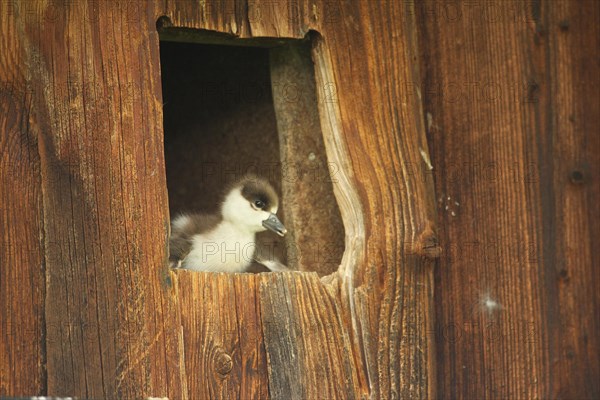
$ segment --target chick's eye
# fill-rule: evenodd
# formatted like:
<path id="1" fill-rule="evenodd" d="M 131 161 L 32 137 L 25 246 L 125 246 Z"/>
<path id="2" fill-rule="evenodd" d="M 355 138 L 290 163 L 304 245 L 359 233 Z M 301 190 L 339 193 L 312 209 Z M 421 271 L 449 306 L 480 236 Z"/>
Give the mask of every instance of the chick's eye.
<path id="1" fill-rule="evenodd" d="M 254 205 L 258 208 L 262 209 L 265 205 L 265 203 L 264 202 L 260 200 L 256 200 L 254 203 Z"/>

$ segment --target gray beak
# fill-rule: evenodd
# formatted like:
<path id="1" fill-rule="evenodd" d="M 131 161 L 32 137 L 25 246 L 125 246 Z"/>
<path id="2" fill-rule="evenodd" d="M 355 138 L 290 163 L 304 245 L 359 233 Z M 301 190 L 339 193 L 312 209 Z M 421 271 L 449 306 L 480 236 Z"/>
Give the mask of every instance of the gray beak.
<path id="1" fill-rule="evenodd" d="M 283 237 L 287 232 L 287 230 L 281 222 L 277 217 L 276 215 L 271 213 L 269 217 L 265 220 L 262 223 L 263 226 L 268 229 Z"/>

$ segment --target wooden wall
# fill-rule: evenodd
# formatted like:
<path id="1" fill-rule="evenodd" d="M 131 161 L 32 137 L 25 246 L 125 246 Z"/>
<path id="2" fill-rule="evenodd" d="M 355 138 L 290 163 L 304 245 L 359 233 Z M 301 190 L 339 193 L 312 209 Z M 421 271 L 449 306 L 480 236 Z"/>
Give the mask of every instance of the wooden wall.
<path id="1" fill-rule="evenodd" d="M 168 218 L 164 175 L 158 47 L 150 45 L 148 19 L 130 15 L 108 3 L 87 3 L 3 2 L 0 14 L 2 21 L 2 77 L 14 90 L 12 111 L 1 115 L 14 121 L 12 130 L 2 130 L 3 160 L 15 170 L 11 176 L 2 168 L 4 208 L 1 226 L 9 231 L 1 238 L 18 251 L 11 259 L 2 254 L 2 294 L 17 294 L 3 304 L 2 319 L 20 317 L 22 321 L 3 328 L 1 393 L 15 395 L 45 394 L 103 398 L 137 397 L 158 392 L 178 398 L 181 386 L 177 335 L 180 325 L 164 267 Z M 26 258 L 18 254 L 24 250 L 32 251 Z"/>
<path id="2" fill-rule="evenodd" d="M 600 139 L 600 2 L 562 1 L 493 2 L 477 4 L 424 1 L 417 9 L 423 81 L 420 87 L 428 120 L 428 136 L 435 173 L 440 239 L 444 252 L 436 269 L 436 301 L 439 392 L 448 397 L 492 398 L 554 398 L 587 399 L 600 397 L 600 349 L 599 344 L 600 259 L 593 242 L 600 233 L 599 195 Z"/>
<path id="3" fill-rule="evenodd" d="M 525 20 L 486 21 L 483 17 L 455 18 L 448 7 L 469 8 L 472 2 L 334 1 L 301 2 L 228 0 L 208 2 L 179 1 L 135 2 L 0 2 L 0 376 L 0 395 L 57 395 L 101 398 L 264 397 L 282 398 L 597 397 L 598 355 L 598 259 L 590 241 L 599 234 L 598 187 L 598 2 L 524 1 Z M 334 191 L 344 223 L 346 252 L 337 273 L 321 279 L 316 274 L 212 275 L 168 272 L 166 264 L 169 217 L 164 167 L 159 46 L 156 20 L 166 15 L 174 26 L 208 29 L 244 37 L 302 38 L 312 29 L 319 32 L 313 51 L 320 120 L 328 159 L 341 167 Z M 446 87 L 478 81 L 484 97 L 515 86 L 515 97 L 449 101 Z"/>

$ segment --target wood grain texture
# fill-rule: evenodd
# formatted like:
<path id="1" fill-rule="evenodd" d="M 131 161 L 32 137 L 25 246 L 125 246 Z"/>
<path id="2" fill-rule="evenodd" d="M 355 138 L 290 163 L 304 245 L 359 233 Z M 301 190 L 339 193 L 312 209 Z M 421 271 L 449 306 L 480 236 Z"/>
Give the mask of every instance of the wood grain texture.
<path id="1" fill-rule="evenodd" d="M 268 382 L 261 316 L 260 302 L 258 293 L 259 275 L 243 274 L 219 274 L 178 271 L 176 275 L 177 295 L 181 309 L 188 397 L 192 399 L 228 399 L 232 398 L 245 399 L 260 399 L 268 397 Z"/>
<path id="2" fill-rule="evenodd" d="M 273 398 L 456 398 L 599 398 L 599 256 L 591 242 L 600 235 L 598 172 L 600 168 L 599 5 L 597 1 L 452 2 L 358 1 L 159 0 L 144 2 L 0 2 L 0 396 L 59 395 L 98 398 L 170 397 Z M 346 249 L 337 272 L 319 280 L 315 274 L 237 276 L 173 273 L 166 270 L 168 214 L 164 165 L 158 41 L 154 22 L 164 14 L 173 26 L 211 30 L 243 38 L 276 37 L 302 39 L 311 29 L 319 116 L 327 159 L 340 167 L 334 192 L 344 224 Z M 439 254 L 437 222 L 444 254 L 438 263 L 435 316 L 433 305 L 433 261 Z M 434 173 L 438 204 L 436 213 L 432 182 Z"/>
<path id="3" fill-rule="evenodd" d="M 328 275 L 338 270 L 344 251 L 344 229 L 338 205 L 333 193 L 333 184 L 337 182 L 338 165 L 327 161 L 316 98 L 324 92 L 317 93 L 310 45 L 307 41 L 275 48 L 270 51 L 273 103 L 277 117 L 277 127 L 280 137 L 280 156 L 282 168 L 283 189 L 281 205 L 289 233 L 286 236 L 288 259 L 287 265 L 292 269 L 318 272 L 320 276 Z"/>
<path id="4" fill-rule="evenodd" d="M 330 398 L 349 399 L 360 398 L 361 391 L 356 368 L 352 354 L 348 351 L 350 344 L 335 297 L 330 294 L 319 280 L 316 274 L 288 273 L 284 274 L 263 274 L 260 283 L 261 316 L 269 377 L 269 395 L 275 399 L 305 399 Z"/>
<path id="5" fill-rule="evenodd" d="M 0 113 L 0 397 L 45 394 L 44 298 L 45 294 L 43 250 L 42 197 L 40 182 L 40 159 L 37 151 L 39 130 L 32 119 L 34 97 L 38 95 L 28 82 L 38 66 L 28 58 L 27 42 L 20 40 L 20 33 L 24 24 L 34 23 L 35 19 L 19 13 L 8 2 L 0 4 Z"/>
<path id="6" fill-rule="evenodd" d="M 599 260 L 592 241 L 600 234 L 600 222 L 597 201 L 600 189 L 597 173 L 600 169 L 600 114 L 599 65 L 600 11 L 598 1 L 545 1 L 496 3 L 493 8 L 464 1 L 448 3 L 427 0 L 417 10 L 424 81 L 420 89 L 425 102 L 435 175 L 442 246 L 446 249 L 437 269 L 436 288 L 439 393 L 452 398 L 599 398 L 598 312 L 600 279 L 598 271 Z"/>
<path id="7" fill-rule="evenodd" d="M 361 374 L 371 396 L 380 397 L 433 398 L 435 394 L 433 367 L 434 359 L 432 328 L 432 261 L 439 253 L 436 243 L 433 215 L 433 194 L 432 181 L 422 154 L 428 154 L 419 96 L 408 96 L 402 91 L 404 82 L 419 81 L 418 68 L 413 64 L 417 54 L 414 15 L 400 3 L 365 3 L 339 5 L 340 21 L 345 21 L 349 31 L 336 31 L 329 25 L 323 26 L 322 39 L 315 52 L 318 87 L 331 82 L 335 84 L 337 102 L 321 103 L 322 125 L 329 157 L 336 157 L 353 186 L 358 188 L 362 213 L 345 213 L 345 209 L 357 208 L 347 184 L 336 188 L 348 235 L 350 226 L 352 232 L 346 242 L 346 247 L 355 253 L 344 260 L 341 267 L 341 300 L 347 311 L 344 320 L 351 321 L 355 355 L 361 354 Z M 363 236 L 366 246 L 357 253 L 356 246 L 361 241 Z M 365 112 L 365 104 L 372 105 Z"/>
<path id="8" fill-rule="evenodd" d="M 45 328 L 32 331 L 27 338 L 45 338 L 47 380 L 44 394 L 93 398 L 126 398 L 150 396 L 180 396 L 180 363 L 178 359 L 178 314 L 168 295 L 170 288 L 160 271 L 166 267 L 166 242 L 168 224 L 162 148 L 161 112 L 159 103 L 158 42 L 153 18 L 147 19 L 145 10 L 134 16 L 112 3 L 73 2 L 59 5 L 37 3 L 37 7 L 12 11 L 17 15 L 28 15 L 30 19 L 19 19 L 16 31 L 2 37 L 16 37 L 26 48 L 26 58 L 20 63 L 31 68 L 26 78 L 33 89 L 31 123 L 40 135 L 30 174 L 36 172 L 35 158 L 39 158 L 41 181 L 31 181 L 32 194 L 28 199 L 32 216 L 23 215 L 26 232 L 36 228 L 40 212 L 34 205 L 41 200 L 43 220 L 43 242 L 46 286 L 36 298 L 45 301 L 45 311 L 37 312 L 36 319 L 45 321 Z M 36 240 L 20 239 L 32 247 L 39 239 L 39 233 L 33 232 Z M 30 259 L 25 268 L 39 268 L 40 263 Z M 37 365 L 29 366 L 34 372 L 45 360 L 38 355 Z M 20 379 L 30 380 L 28 373 Z M 41 389 L 31 389 L 30 395 Z"/>
<path id="9" fill-rule="evenodd" d="M 241 38 L 275 35 L 301 39 L 312 28 L 321 34 L 320 46 L 314 50 L 320 116 L 328 159 L 340 167 L 339 183 L 334 188 L 346 230 L 346 253 L 338 273 L 325 279 L 325 288 L 336 295 L 345 330 L 350 338 L 352 356 L 361 392 L 373 397 L 435 397 L 433 335 L 432 259 L 439 253 L 435 236 L 433 183 L 427 168 L 427 146 L 420 98 L 403 93 L 405 82 L 419 82 L 414 11 L 403 2 L 270 2 L 265 7 L 286 10 L 273 21 L 267 12 L 264 20 L 243 15 L 243 2 L 230 2 L 233 12 L 224 12 L 225 3 L 200 4 L 170 1 L 157 12 L 168 16 L 174 26 L 215 30 L 236 35 Z M 306 370 L 306 364 L 299 360 L 290 368 Z M 288 379 L 288 383 L 280 381 L 278 387 L 294 388 Z"/>

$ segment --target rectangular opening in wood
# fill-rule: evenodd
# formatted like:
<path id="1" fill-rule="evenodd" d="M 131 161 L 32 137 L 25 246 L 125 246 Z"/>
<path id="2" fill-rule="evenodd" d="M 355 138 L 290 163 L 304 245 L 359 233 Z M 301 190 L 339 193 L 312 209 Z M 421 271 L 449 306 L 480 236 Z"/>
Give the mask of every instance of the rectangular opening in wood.
<path id="1" fill-rule="evenodd" d="M 221 196 L 227 184 L 247 173 L 254 173 L 269 180 L 280 196 L 279 217 L 289 230 L 286 238 L 280 238 L 270 232 L 261 232 L 256 239 L 291 269 L 319 272 L 322 276 L 337 271 L 344 251 L 344 230 L 338 206 L 333 194 L 336 166 L 327 162 L 319 120 L 313 65 L 310 54 L 310 40 L 252 39 L 237 39 L 213 32 L 173 27 L 162 17 L 158 23 L 162 79 L 166 169 L 170 217 L 186 211 L 214 213 L 219 211 Z M 257 264 L 251 271 L 267 271 Z"/>

